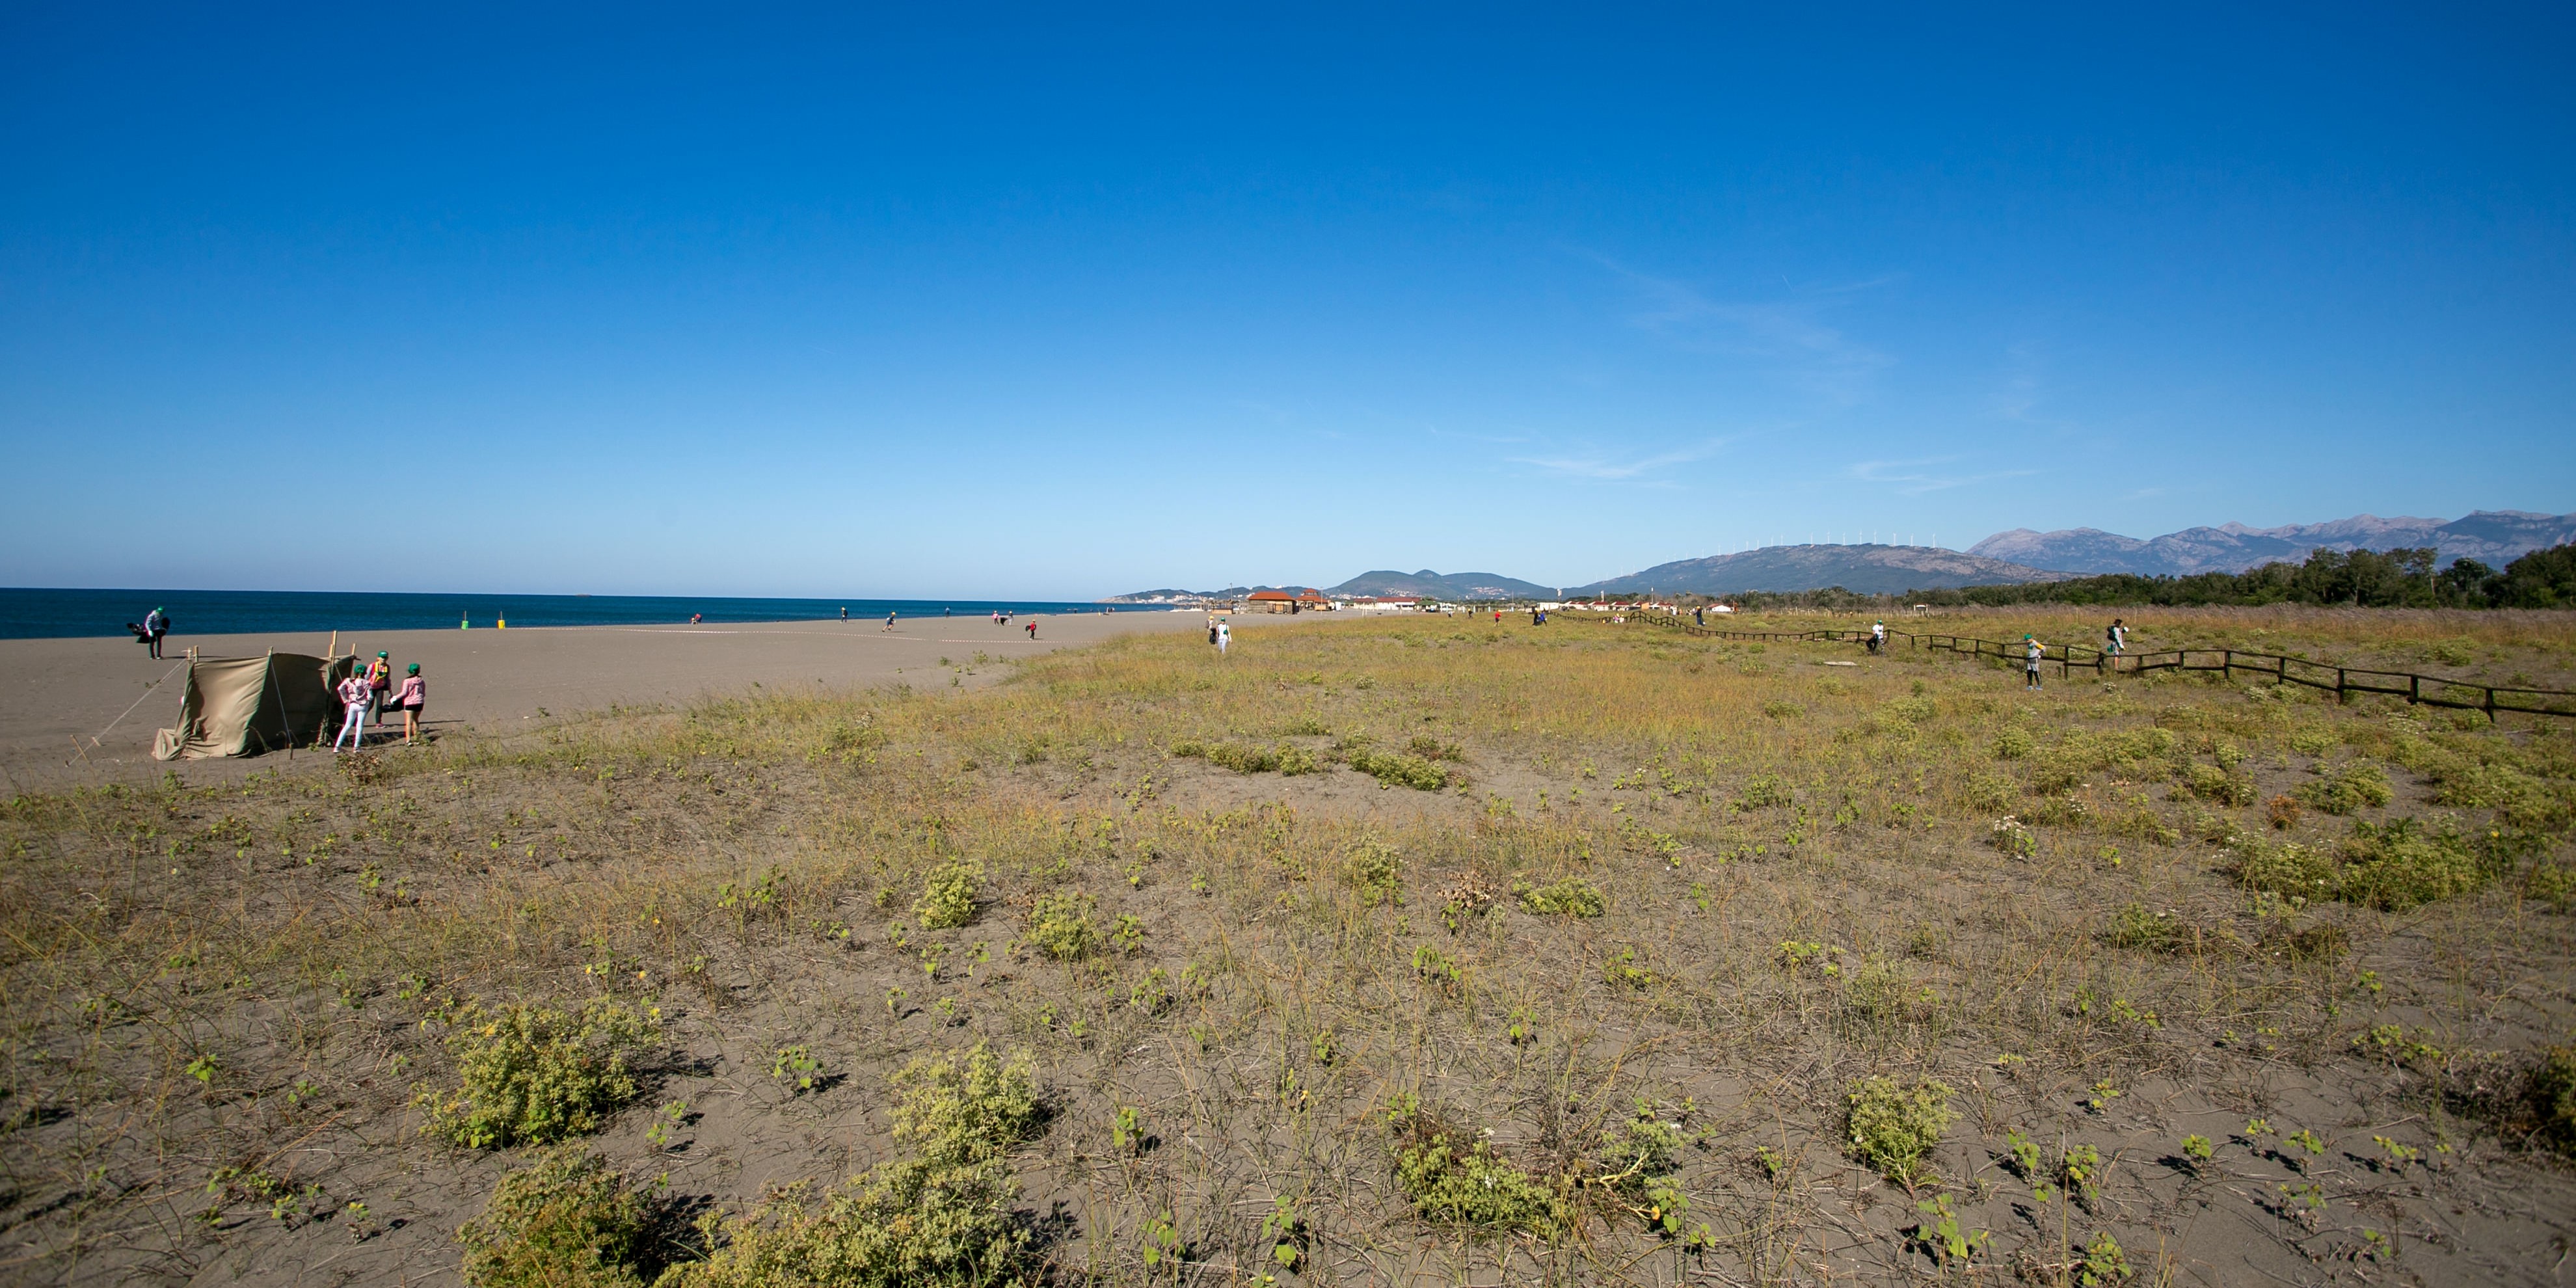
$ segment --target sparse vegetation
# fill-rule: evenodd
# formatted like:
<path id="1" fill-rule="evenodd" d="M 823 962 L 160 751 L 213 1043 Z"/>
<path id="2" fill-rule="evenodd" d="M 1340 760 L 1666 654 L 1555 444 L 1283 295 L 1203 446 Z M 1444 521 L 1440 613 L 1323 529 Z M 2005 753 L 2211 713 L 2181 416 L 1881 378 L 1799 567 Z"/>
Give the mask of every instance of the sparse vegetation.
<path id="1" fill-rule="evenodd" d="M 360 778 L 271 762 L 0 800 L 0 1127 L 12 1271 L 37 1282 L 329 1263 L 357 1280 L 465 1273 L 479 1283 L 1289 1283 L 1420 1277 L 1586 1283 L 1836 1281 L 2141 1281 L 2216 1260 L 2292 1280 L 2351 1264 L 2459 1283 L 2546 1275 L 2536 1212 L 2576 1205 L 2576 1180 L 2545 1155 L 2576 1148 L 2576 922 L 2576 727 L 2288 690 L 2249 676 L 2056 677 L 2039 694 L 1964 657 L 1703 637 L 1567 613 L 1545 628 L 1446 618 L 1299 624 L 1219 663 L 1192 639 L 1141 637 L 1032 660 L 987 691 L 758 694 L 389 751 Z M 2138 610 L 2139 647 L 2212 646 L 2561 680 L 2576 662 L 2576 625 L 2538 616 Z M 2090 618 L 1991 613 L 1939 625 L 1984 637 L 2098 638 Z M 2471 1260 L 2451 1209 L 2483 1213 Z"/>

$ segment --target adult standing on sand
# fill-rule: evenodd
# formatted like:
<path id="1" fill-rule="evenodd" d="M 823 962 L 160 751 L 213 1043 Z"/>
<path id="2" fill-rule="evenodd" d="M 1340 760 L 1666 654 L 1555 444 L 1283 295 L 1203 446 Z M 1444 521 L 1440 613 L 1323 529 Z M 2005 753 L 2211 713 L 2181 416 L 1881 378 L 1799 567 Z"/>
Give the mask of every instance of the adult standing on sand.
<path id="1" fill-rule="evenodd" d="M 404 745 L 413 745 L 420 739 L 420 726 L 425 704 L 425 683 L 420 674 L 420 665 L 416 662 L 409 665 L 398 694 L 398 700 L 404 719 Z"/>
<path id="2" fill-rule="evenodd" d="M 847 624 L 849 620 L 849 609 L 845 606 L 841 606 L 839 615 L 840 620 L 843 624 Z"/>
<path id="3" fill-rule="evenodd" d="M 2036 640 L 2034 636 L 2026 634 L 2024 639 L 2026 690 L 2036 690 L 2042 688 L 2041 663 L 2045 655 L 2045 645 Z"/>
<path id="4" fill-rule="evenodd" d="M 344 742 L 350 744 L 352 750 L 363 750 L 364 727 L 373 692 L 364 674 L 353 672 L 337 686 L 337 693 L 344 706 L 344 722 L 333 744 L 334 753 L 339 752 Z"/>
<path id="5" fill-rule="evenodd" d="M 144 640 L 147 644 L 149 657 L 156 660 L 162 658 L 162 640 L 167 635 L 170 623 L 162 607 L 157 606 L 143 619 L 142 628 Z"/>

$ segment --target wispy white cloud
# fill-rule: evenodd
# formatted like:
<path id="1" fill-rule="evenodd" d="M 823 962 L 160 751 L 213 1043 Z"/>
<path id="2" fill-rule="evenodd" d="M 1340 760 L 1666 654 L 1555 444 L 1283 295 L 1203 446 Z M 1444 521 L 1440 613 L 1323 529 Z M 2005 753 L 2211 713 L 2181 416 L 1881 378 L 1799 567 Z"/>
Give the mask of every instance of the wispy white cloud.
<path id="1" fill-rule="evenodd" d="M 1853 339 L 1824 320 L 1825 314 L 1844 300 L 1896 280 L 1893 276 L 1809 291 L 1799 298 L 1769 301 L 1720 301 L 1685 283 L 1640 272 L 1604 255 L 1588 255 L 1642 294 L 1647 305 L 1628 319 L 1636 326 L 1685 351 L 1723 355 L 1766 366 L 1799 387 L 1839 407 L 1863 401 L 1873 389 L 1876 374 L 1895 362 L 1891 356 Z"/>
<path id="2" fill-rule="evenodd" d="M 2036 470 L 2020 469 L 1975 473 L 1959 473 L 1939 468 L 1957 463 L 1960 457 L 1952 456 L 1911 460 L 1880 460 L 1859 462 L 1847 467 L 1846 475 L 1858 482 L 1889 487 L 1900 495 L 1918 495 L 1981 483 L 2036 474 Z"/>
<path id="3" fill-rule="evenodd" d="M 1674 466 L 1706 459 L 1723 449 L 1728 439 L 1714 438 L 1688 447 L 1645 455 L 1594 452 L 1546 457 L 1510 457 L 1513 463 L 1527 465 L 1568 477 L 1610 482 L 1640 481 L 1657 472 Z"/>

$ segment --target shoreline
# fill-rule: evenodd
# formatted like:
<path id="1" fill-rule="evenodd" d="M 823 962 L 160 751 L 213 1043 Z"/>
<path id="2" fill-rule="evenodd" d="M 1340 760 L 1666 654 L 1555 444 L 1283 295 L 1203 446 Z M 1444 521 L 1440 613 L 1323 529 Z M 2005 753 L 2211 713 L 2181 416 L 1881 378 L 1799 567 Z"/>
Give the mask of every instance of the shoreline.
<path id="1" fill-rule="evenodd" d="M 1189 611 L 1021 616 L 1000 627 L 985 617 L 900 620 L 891 632 L 878 620 L 570 626 L 339 632 L 341 652 L 387 652 L 397 675 L 418 661 L 429 687 L 425 729 L 433 738 L 472 729 L 487 732 L 614 706 L 681 703 L 714 693 L 802 687 L 844 692 L 898 682 L 929 689 L 981 687 L 1002 679 L 1010 661 L 1136 632 L 1202 630 L 1206 617 Z M 0 771 L 13 791 L 157 778 L 169 770 L 191 779 L 287 764 L 283 755 L 163 763 L 148 756 L 155 730 L 176 723 L 187 646 L 207 657 L 256 656 L 265 651 L 321 655 L 331 646 L 331 632 L 278 632 L 252 635 L 172 636 L 157 662 L 127 637 L 0 639 Z M 1033 642 L 1024 628 L 1033 619 L 1040 627 Z"/>

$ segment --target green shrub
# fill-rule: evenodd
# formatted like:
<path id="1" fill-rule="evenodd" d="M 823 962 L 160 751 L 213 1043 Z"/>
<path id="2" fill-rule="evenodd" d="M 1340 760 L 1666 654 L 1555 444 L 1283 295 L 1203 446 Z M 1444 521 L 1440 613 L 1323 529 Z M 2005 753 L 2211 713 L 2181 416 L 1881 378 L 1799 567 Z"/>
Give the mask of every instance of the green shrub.
<path id="1" fill-rule="evenodd" d="M 588 1151 L 563 1145 L 543 1153 L 533 1165 L 509 1173 L 500 1182 L 484 1216 L 461 1227 L 457 1237 L 464 1246 L 463 1278 L 476 1288 L 642 1288 L 657 1272 L 651 1216 L 619 1174 Z"/>
<path id="2" fill-rule="evenodd" d="M 1396 1180 L 1422 1220 L 1495 1232 L 1516 1232 L 1551 1242 L 1572 1231 L 1570 1184 L 1559 1178 L 1537 1179 L 1481 1139 L 1462 1139 L 1462 1133 L 1430 1114 L 1418 1111 L 1399 1114 L 1394 1121 Z"/>
<path id="3" fill-rule="evenodd" d="M 925 880 L 923 892 L 914 909 L 924 929 L 947 929 L 967 925 L 975 915 L 980 874 L 973 866 L 963 863 L 950 863 L 934 870 Z"/>
<path id="4" fill-rule="evenodd" d="M 2336 865 L 2331 855 L 2292 842 L 2269 842 L 2254 834 L 2239 834 L 2230 841 L 2237 881 L 2247 889 L 2313 900 L 2329 899 L 2335 896 Z"/>
<path id="5" fill-rule="evenodd" d="M 1978 812 L 1989 814 L 2000 813 L 2010 808 L 2018 794 L 2017 786 L 2012 779 L 2001 775 L 1985 773 L 1977 773 L 1970 776 L 1966 789 L 1969 804 Z"/>
<path id="6" fill-rule="evenodd" d="M 571 1012 L 517 1003 L 490 1011 L 470 1003 L 457 1017 L 447 1043 L 458 1063 L 459 1086 L 442 1094 L 424 1088 L 415 1099 L 428 1113 L 424 1130 L 462 1147 L 484 1149 L 524 1144 L 547 1144 L 597 1130 L 611 1112 L 634 1097 L 639 1089 L 628 1059 L 658 1034 L 658 1023 L 613 1000 L 599 999 Z"/>
<path id="7" fill-rule="evenodd" d="M 1350 748 L 1345 754 L 1346 762 L 1354 769 L 1389 784 L 1429 791 L 1439 791 L 1451 784 L 1453 775 L 1431 762 L 1412 755 L 1379 753 L 1363 746 Z"/>
<path id="8" fill-rule="evenodd" d="M 2576 1043 L 2545 1048 L 2533 1075 L 2531 1102 L 2538 1120 L 2537 1139 L 2563 1155 L 2576 1159 Z"/>
<path id="9" fill-rule="evenodd" d="M 2297 792 L 2299 799 L 2322 812 L 2335 815 L 2349 815 L 2363 808 L 2385 807 L 2393 800 L 2393 790 L 2384 771 L 2369 761 L 2357 759 L 2345 762 L 2320 778 L 2301 785 Z"/>
<path id="10" fill-rule="evenodd" d="M 2212 802 L 2234 807 L 2249 806 L 2255 802 L 2259 792 L 2249 774 L 2215 765 L 2191 763 L 2185 771 L 2185 784 L 2192 795 Z"/>
<path id="11" fill-rule="evenodd" d="M 1558 915 L 1589 918 L 1602 916 L 1606 908 L 1601 892 L 1589 882 L 1579 877 L 1569 877 L 1546 886 L 1532 886 L 1525 882 L 1514 882 L 1513 892 L 1524 911 L 1539 915 Z"/>
<path id="12" fill-rule="evenodd" d="M 2561 863 L 2544 862 L 2534 865 L 2525 875 L 2521 884 L 2524 897 L 2546 904 L 2554 911 L 2564 914 L 2576 910 L 2576 865 Z"/>
<path id="13" fill-rule="evenodd" d="M 1854 1084 L 1847 1094 L 1847 1141 L 1855 1158 L 1895 1180 L 1911 1185 L 1923 1159 L 1938 1143 L 1956 1116 L 1947 1103 L 1954 1092 L 1940 1081 L 1920 1080 L 1905 1084 L 1884 1075 L 1868 1077 Z"/>
<path id="14" fill-rule="evenodd" d="M 1351 852 L 1344 866 L 1345 878 L 1367 906 L 1379 903 L 1402 904 L 1401 856 L 1394 848 L 1374 841 L 1362 842 Z"/>
<path id="15" fill-rule="evenodd" d="M 1090 915 L 1098 904 L 1094 897 L 1078 890 L 1039 896 L 1033 902 L 1028 922 L 1028 943 L 1043 955 L 1056 960 L 1069 961 L 1085 957 L 1097 946 L 1099 935 Z"/>
<path id="16" fill-rule="evenodd" d="M 895 1113 L 895 1138 L 908 1152 L 826 1192 L 817 1202 L 793 1190 L 744 1217 L 715 1225 L 722 1246 L 705 1261 L 674 1268 L 659 1288 L 782 1288 L 787 1285 L 845 1285 L 851 1288 L 970 1288 L 1023 1281 L 1031 1271 L 1029 1232 L 1009 1212 L 1020 1191 L 1004 1154 L 1037 1127 L 1039 1114 L 1026 1053 L 1003 1065 L 980 1043 L 962 1056 L 915 1063 L 896 1079 L 906 1093 Z"/>
<path id="17" fill-rule="evenodd" d="M 1748 812 L 1758 809 L 1794 804 L 1794 798 L 1788 787 L 1777 774 L 1761 774 L 1749 779 L 1731 806 L 1738 812 Z"/>
<path id="18" fill-rule="evenodd" d="M 2485 885 L 2495 874 L 2449 819 L 2428 830 L 2415 818 L 2402 818 L 2381 826 L 2359 821 L 2341 849 L 2342 865 L 2337 885 L 2338 898 L 2376 908 L 2400 911 L 2473 891 Z"/>
<path id="19" fill-rule="evenodd" d="M 2222 932 L 2211 935 L 2172 912 L 2154 912 L 2139 903 L 2132 902 L 2123 906 L 2114 916 L 2102 938 L 2114 946 L 2168 954 L 2187 954 L 2200 952 L 2212 947 L 2238 944 L 2233 936 Z"/>

